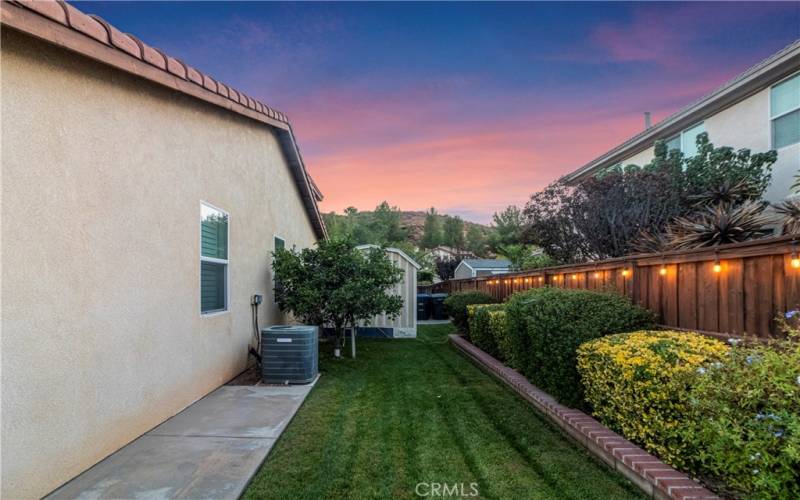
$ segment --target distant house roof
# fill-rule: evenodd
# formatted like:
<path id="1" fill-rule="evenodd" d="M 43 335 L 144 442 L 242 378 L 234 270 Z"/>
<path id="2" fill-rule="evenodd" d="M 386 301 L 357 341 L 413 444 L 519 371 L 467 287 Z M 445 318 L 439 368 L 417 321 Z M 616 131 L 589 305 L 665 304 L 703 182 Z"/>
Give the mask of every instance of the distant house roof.
<path id="1" fill-rule="evenodd" d="M 511 265 L 510 261 L 502 259 L 466 259 L 461 262 L 474 270 L 497 269 L 508 269 Z"/>
<path id="2" fill-rule="evenodd" d="M 474 256 L 474 253 L 466 250 L 461 250 L 447 246 L 441 245 L 433 248 L 430 250 L 436 252 L 436 251 L 450 254 L 454 256 Z"/>
<path id="3" fill-rule="evenodd" d="M 33 1 L 0 1 L 0 18 L 4 28 L 11 28 L 126 72 L 270 126 L 275 132 L 317 237 L 326 239 L 327 231 L 316 203 L 323 196 L 306 171 L 291 125 L 286 115 L 216 80 L 179 60 L 143 42 L 134 36 L 124 33 L 97 16 L 87 15 L 68 3 L 54 0 Z"/>
<path id="4" fill-rule="evenodd" d="M 727 108 L 765 88 L 777 81 L 797 71 L 800 66 L 800 38 L 781 50 L 751 67 L 728 82 L 651 127 L 644 130 L 602 155 L 569 174 L 562 177 L 560 181 L 570 184 L 576 183 L 602 168 L 613 165 L 652 146 L 655 140 L 668 138 L 708 116 Z"/>
<path id="5" fill-rule="evenodd" d="M 383 249 L 385 252 L 394 253 L 400 256 L 406 260 L 414 267 L 418 270 L 422 268 L 414 259 L 409 256 L 403 251 L 399 249 L 391 247 L 387 247 Z M 377 245 L 373 244 L 363 244 L 356 247 L 357 249 L 362 250 L 373 248 L 380 249 L 381 247 Z"/>

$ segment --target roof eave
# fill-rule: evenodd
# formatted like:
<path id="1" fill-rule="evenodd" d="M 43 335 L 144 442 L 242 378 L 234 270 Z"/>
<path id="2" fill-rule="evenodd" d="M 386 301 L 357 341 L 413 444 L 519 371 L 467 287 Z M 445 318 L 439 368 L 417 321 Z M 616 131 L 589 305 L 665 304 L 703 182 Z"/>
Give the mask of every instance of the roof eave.
<path id="1" fill-rule="evenodd" d="M 734 78 L 734 83 L 727 83 L 712 93 L 637 135 L 598 158 L 571 173 L 561 177 L 560 181 L 569 185 L 579 182 L 598 170 L 615 164 L 650 147 L 656 139 L 669 137 L 679 133 L 687 127 L 736 104 L 769 86 L 776 81 L 780 80 L 800 70 L 800 39 L 788 47 L 747 72 L 747 76 Z"/>
<path id="2" fill-rule="evenodd" d="M 0 5 L 0 25 L 15 30 L 128 73 L 172 89 L 262 123 L 271 127 L 278 132 L 282 149 L 317 237 L 323 239 L 327 238 L 327 231 L 316 202 L 322 196 L 317 187 L 310 181 L 288 120 L 284 114 L 256 101 L 215 80 L 211 88 L 218 88 L 217 92 L 157 67 L 122 50 L 112 44 L 80 32 L 42 12 L 30 10 L 31 6 L 25 3 L 2 1 Z M 68 7 L 72 15 L 87 16 L 73 7 L 61 2 L 43 2 L 36 8 L 42 10 L 45 3 L 55 5 L 64 10 L 66 22 L 70 23 Z M 110 39 L 109 24 L 97 21 Z M 219 92 L 223 88 L 231 94 L 227 97 Z M 203 81 L 209 76 L 200 74 Z M 190 67 L 183 65 L 187 72 Z"/>

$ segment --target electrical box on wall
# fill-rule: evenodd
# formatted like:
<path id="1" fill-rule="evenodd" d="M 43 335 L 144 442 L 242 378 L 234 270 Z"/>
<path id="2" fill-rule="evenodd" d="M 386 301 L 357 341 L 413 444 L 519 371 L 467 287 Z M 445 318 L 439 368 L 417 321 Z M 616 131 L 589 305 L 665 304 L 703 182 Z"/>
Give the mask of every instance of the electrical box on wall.
<path id="1" fill-rule="evenodd" d="M 254 294 L 256 295 L 253 295 L 251 301 L 251 305 L 259 305 L 261 304 L 263 300 L 263 296 L 258 294 Z"/>

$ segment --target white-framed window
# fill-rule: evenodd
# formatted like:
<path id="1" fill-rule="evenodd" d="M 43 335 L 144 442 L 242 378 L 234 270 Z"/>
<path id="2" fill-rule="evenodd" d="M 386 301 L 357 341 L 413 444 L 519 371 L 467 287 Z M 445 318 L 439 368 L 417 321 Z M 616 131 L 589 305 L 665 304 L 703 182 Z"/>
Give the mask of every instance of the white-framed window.
<path id="1" fill-rule="evenodd" d="M 800 142 L 800 72 L 786 79 L 771 87 L 770 92 L 770 113 L 772 149 L 778 149 L 795 144 Z"/>
<path id="2" fill-rule="evenodd" d="M 222 210 L 209 204 L 201 202 L 200 241 L 200 278 L 201 314 L 211 314 L 224 312 L 228 310 L 229 294 L 229 215 Z"/>
<path id="3" fill-rule="evenodd" d="M 680 149 L 684 156 L 688 158 L 695 156 L 698 152 L 696 142 L 697 136 L 706 131 L 703 121 L 681 132 L 680 137 Z"/>
<path id="4" fill-rule="evenodd" d="M 665 140 L 665 144 L 668 152 L 674 150 L 681 151 L 687 158 L 695 156 L 697 153 L 696 139 L 698 135 L 705 132 L 704 122 L 700 122 L 684 130 L 680 133 Z"/>
<path id="5" fill-rule="evenodd" d="M 666 140 L 665 143 L 668 152 L 674 150 L 681 151 L 681 136 L 682 135 L 678 134 Z"/>

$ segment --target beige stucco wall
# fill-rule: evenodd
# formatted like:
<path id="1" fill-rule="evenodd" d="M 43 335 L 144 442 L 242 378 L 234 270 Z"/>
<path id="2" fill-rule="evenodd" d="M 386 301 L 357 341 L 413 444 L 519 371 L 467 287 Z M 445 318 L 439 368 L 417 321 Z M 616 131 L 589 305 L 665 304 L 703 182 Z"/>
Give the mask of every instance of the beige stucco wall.
<path id="1" fill-rule="evenodd" d="M 706 130 L 712 143 L 716 146 L 730 146 L 736 149 L 748 148 L 754 153 L 764 152 L 771 149 L 771 125 L 769 115 L 770 89 L 767 88 L 722 111 L 708 117 L 704 121 Z M 778 201 L 789 195 L 789 188 L 794 181 L 793 177 L 800 168 L 800 144 L 796 144 L 778 150 L 778 160 L 773 166 L 771 183 L 764 197 L 770 201 Z M 623 165 L 631 164 L 644 165 L 654 158 L 654 151 L 651 147 L 624 160 Z"/>
<path id="2" fill-rule="evenodd" d="M 42 496 L 239 373 L 245 365 L 251 330 L 249 297 L 256 292 L 267 297 L 259 319 L 263 326 L 281 320 L 273 303 L 268 257 L 276 233 L 285 238 L 288 246 L 309 246 L 316 240 L 274 135 L 268 127 L 3 29 L 2 38 L 2 290 L 2 498 Z M 230 213 L 230 312 L 203 318 L 199 310 L 199 228 L 201 199 Z"/>

